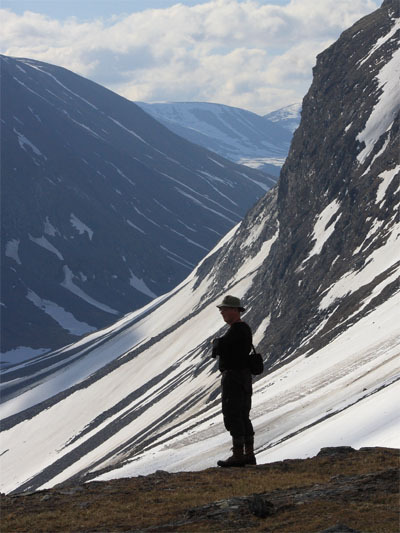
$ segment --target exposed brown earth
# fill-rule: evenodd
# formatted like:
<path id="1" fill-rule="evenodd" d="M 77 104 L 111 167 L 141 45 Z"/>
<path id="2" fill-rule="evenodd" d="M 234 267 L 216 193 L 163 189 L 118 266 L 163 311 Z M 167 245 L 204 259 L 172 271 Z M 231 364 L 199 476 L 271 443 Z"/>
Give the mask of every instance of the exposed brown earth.
<path id="1" fill-rule="evenodd" d="M 296 533 L 399 532 L 399 450 L 384 448 L 364 448 L 358 451 L 347 448 L 324 448 L 316 457 L 302 460 L 289 460 L 249 467 L 224 469 L 212 468 L 198 472 L 167 473 L 161 470 L 147 476 L 101 482 L 62 485 L 49 490 L 1 496 L 1 533 L 20 532 L 152 532 L 227 532 L 231 531 Z"/>

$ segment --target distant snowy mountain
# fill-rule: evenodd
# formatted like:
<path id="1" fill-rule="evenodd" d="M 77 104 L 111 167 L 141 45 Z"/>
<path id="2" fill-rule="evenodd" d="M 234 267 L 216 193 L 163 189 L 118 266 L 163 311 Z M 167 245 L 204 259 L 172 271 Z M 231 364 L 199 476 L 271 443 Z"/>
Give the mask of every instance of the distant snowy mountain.
<path id="1" fill-rule="evenodd" d="M 133 103 L 92 82 L 62 68 L 36 61 L 1 56 L 1 173 L 2 203 L 1 218 L 2 308 L 1 335 L 3 360 L 11 362 L 62 346 L 114 321 L 123 314 L 141 307 L 155 297 L 170 290 L 186 277 L 202 257 L 233 227 L 276 180 L 262 172 L 235 164 L 172 133 Z"/>
<path id="2" fill-rule="evenodd" d="M 256 451 L 259 462 L 314 455 L 322 446 L 400 446 L 398 399 L 400 392 L 400 327 L 398 317 L 400 302 L 399 272 L 400 268 L 400 169 L 399 154 L 400 100 L 398 90 L 400 20 L 397 1 L 385 0 L 381 8 L 358 22 L 317 58 L 312 85 L 303 102 L 301 123 L 296 132 L 277 187 L 267 193 L 179 286 L 104 330 L 89 335 L 77 343 L 2 372 L 2 419 L 1 454 L 2 492 L 26 491 L 49 487 L 68 480 L 106 479 L 150 473 L 158 469 L 171 471 L 200 469 L 216 465 L 216 460 L 225 456 L 231 443 L 220 414 L 219 375 L 210 354 L 211 340 L 225 330 L 216 305 L 227 292 L 242 298 L 248 310 L 244 318 L 253 327 L 255 343 L 265 356 L 267 373 L 255 381 L 252 414 L 256 432 Z"/>
<path id="3" fill-rule="evenodd" d="M 264 118 L 279 125 L 280 126 L 288 130 L 292 133 L 296 130 L 300 123 L 301 107 L 301 103 L 297 103 L 279 109 L 264 116 Z"/>
<path id="4" fill-rule="evenodd" d="M 292 132 L 275 121 L 271 121 L 256 114 L 239 108 L 213 103 L 189 102 L 159 103 L 150 104 L 141 102 L 136 103 L 172 131 L 190 141 L 205 147 L 237 163 L 246 165 L 269 173 L 278 176 L 288 152 L 292 136 Z"/>

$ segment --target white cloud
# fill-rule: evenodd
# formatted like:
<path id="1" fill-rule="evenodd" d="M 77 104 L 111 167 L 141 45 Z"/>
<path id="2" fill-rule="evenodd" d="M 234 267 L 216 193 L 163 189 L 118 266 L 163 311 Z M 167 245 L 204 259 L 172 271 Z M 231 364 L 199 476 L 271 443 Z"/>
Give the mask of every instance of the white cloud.
<path id="1" fill-rule="evenodd" d="M 212 101 L 245 108 L 261 114 L 302 99 L 311 81 L 311 71 L 316 55 L 334 41 L 342 31 L 364 15 L 379 7 L 378 0 L 293 0 L 285 6 L 270 5 L 260 1 L 214 0 L 191 7 L 180 4 L 164 9 L 151 9 L 109 19 L 81 22 L 73 18 L 58 22 L 40 13 L 26 12 L 20 16 L 7 9 L 0 10 L 2 30 L 0 49 L 4 54 L 19 57 L 27 57 L 63 66 L 91 79 L 133 100 L 154 101 L 166 100 L 183 101 Z"/>

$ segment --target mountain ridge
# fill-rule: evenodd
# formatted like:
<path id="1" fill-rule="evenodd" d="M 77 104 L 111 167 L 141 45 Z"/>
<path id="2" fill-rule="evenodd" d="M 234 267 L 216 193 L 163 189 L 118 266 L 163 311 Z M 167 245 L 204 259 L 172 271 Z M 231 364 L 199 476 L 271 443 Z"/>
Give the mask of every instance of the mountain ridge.
<path id="1" fill-rule="evenodd" d="M 2 271 L 2 352 L 25 346 L 39 353 L 60 347 L 87 333 L 111 323 L 115 318 L 144 305 L 156 296 L 169 291 L 187 275 L 198 262 L 276 180 L 256 170 L 234 164 L 175 135 L 133 103 L 90 81 L 60 67 L 27 59 L 2 58 Z"/>
<path id="2" fill-rule="evenodd" d="M 190 141 L 209 149 L 234 162 L 264 171 L 277 177 L 288 152 L 293 131 L 285 126 L 289 123 L 282 116 L 272 115 L 273 120 L 239 108 L 220 104 L 203 102 L 178 102 L 152 103 L 136 102 L 139 106 L 172 131 Z M 299 123 L 299 111 L 294 109 L 291 114 L 291 124 L 293 128 Z"/>
<path id="3" fill-rule="evenodd" d="M 282 127 L 287 128 L 292 134 L 296 130 L 299 124 L 299 118 L 301 114 L 301 103 L 294 103 L 264 115 L 264 118 L 270 121 L 278 123 Z"/>

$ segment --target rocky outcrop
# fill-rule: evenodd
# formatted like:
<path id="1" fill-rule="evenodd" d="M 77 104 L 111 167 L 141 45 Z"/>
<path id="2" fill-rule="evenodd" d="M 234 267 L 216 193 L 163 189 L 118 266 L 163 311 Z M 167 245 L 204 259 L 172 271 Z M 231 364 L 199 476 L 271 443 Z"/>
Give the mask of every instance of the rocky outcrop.
<path id="1" fill-rule="evenodd" d="M 397 1 L 385 1 L 382 7 L 344 32 L 334 44 L 318 56 L 311 87 L 303 101 L 301 124 L 295 132 L 288 157 L 282 169 L 276 190 L 270 191 L 246 216 L 233 240 L 204 263 L 199 272 L 199 283 L 206 277 L 213 277 L 213 291 L 229 290 L 235 269 L 260 251 L 264 243 L 276 234 L 270 253 L 258 270 L 252 289 L 247 293 L 248 321 L 257 327 L 269 316 L 269 322 L 259 348 L 269 355 L 268 364 L 275 366 L 302 352 L 313 353 L 398 291 L 400 257 L 397 252 L 400 166 L 398 154 L 400 118 L 400 100 L 394 88 L 399 51 L 398 6 Z M 374 252 L 387 245 L 388 267 L 374 275 L 365 268 L 374 260 Z M 368 130 L 376 112 L 381 113 L 380 132 L 368 137 Z M 341 281 L 354 277 L 347 289 L 340 287 Z M 386 85 L 385 77 L 394 80 Z"/>
<path id="2" fill-rule="evenodd" d="M 396 253 L 398 229 L 399 181 L 399 151 L 400 102 L 398 96 L 383 79 L 398 62 L 398 1 L 384 1 L 381 8 L 358 22 L 317 58 L 312 85 L 303 102 L 301 126 L 295 132 L 289 155 L 280 175 L 277 196 L 279 235 L 269 256 L 260 269 L 252 290 L 251 320 L 259 325 L 267 314 L 271 319 L 261 346 L 270 353 L 270 362 L 274 364 L 300 351 L 311 353 L 325 344 L 399 289 L 399 282 L 395 272 L 399 267 L 400 259 Z M 367 267 L 374 257 L 374 252 L 386 244 L 391 259 L 387 268 L 376 276 L 367 274 Z M 380 113 L 381 130 L 374 139 L 366 137 L 374 113 Z M 355 281 L 340 289 L 340 281 L 352 277 Z M 388 185 L 383 196 L 382 184 L 386 178 Z M 269 198 L 265 203 L 265 211 L 269 210 Z M 251 215 L 247 220 L 251 229 Z"/>

